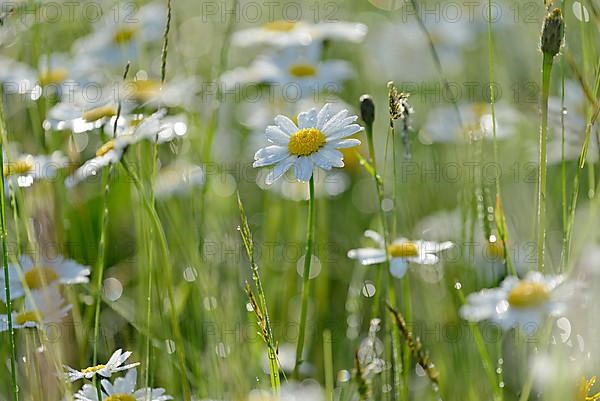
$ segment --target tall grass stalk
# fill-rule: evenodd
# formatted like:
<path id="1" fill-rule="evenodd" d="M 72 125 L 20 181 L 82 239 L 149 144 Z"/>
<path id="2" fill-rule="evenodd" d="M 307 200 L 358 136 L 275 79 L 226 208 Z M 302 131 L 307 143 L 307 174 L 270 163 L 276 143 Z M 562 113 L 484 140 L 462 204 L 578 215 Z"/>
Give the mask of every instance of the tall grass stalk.
<path id="1" fill-rule="evenodd" d="M 544 272 L 544 259 L 546 228 L 545 226 L 546 216 L 547 159 L 548 108 L 548 103 L 550 88 L 550 80 L 554 57 L 558 54 L 562 45 L 564 33 L 564 23 L 561 10 L 557 8 L 548 13 L 544 19 L 540 40 L 540 48 L 543 54 L 542 67 L 542 87 L 540 133 L 539 138 L 538 183 L 537 230 L 537 266 L 539 271 Z"/>
<path id="2" fill-rule="evenodd" d="M 304 258 L 303 275 L 302 293 L 298 340 L 296 349 L 294 373 L 293 375 L 297 380 L 299 377 L 299 370 L 302 363 L 302 359 L 305 337 L 306 325 L 308 309 L 308 300 L 310 292 L 310 273 L 313 249 L 315 221 L 315 198 L 314 175 L 310 177 L 309 186 L 309 199 L 307 225 L 306 241 L 306 245 Z"/>
<path id="3" fill-rule="evenodd" d="M 545 52 L 543 56 L 542 73 L 542 88 L 541 111 L 541 124 L 539 140 L 538 179 L 538 193 L 537 200 L 538 204 L 537 213 L 537 262 L 538 270 L 544 272 L 544 267 L 545 240 L 546 230 L 545 224 L 546 216 L 546 199 L 547 177 L 547 141 L 548 119 L 548 102 L 551 72 L 553 63 L 553 57 Z"/>
<path id="4" fill-rule="evenodd" d="M 165 284 L 170 311 L 171 327 L 174 337 L 175 349 L 181 376 L 181 383 L 184 401 L 191 401 L 191 393 L 187 379 L 187 371 L 185 365 L 185 359 L 183 339 L 177 315 L 177 312 L 173 290 L 172 266 L 169 260 L 169 252 L 165 233 L 155 208 L 146 195 L 141 180 L 123 159 L 121 159 L 121 164 L 134 183 L 141 199 L 143 207 L 147 212 L 157 236 L 160 253 L 162 258 L 161 263 L 165 272 Z"/>
<path id="5" fill-rule="evenodd" d="M 492 17 L 492 0 L 488 0 L 488 5 L 487 9 L 488 13 L 488 46 L 490 93 L 490 102 L 492 118 L 492 130 L 493 136 L 492 140 L 494 165 L 498 165 L 499 161 L 498 154 L 497 131 L 495 106 L 496 98 L 494 80 L 494 57 L 493 40 Z M 508 235 L 505 216 L 503 212 L 501 190 L 500 177 L 497 173 L 494 179 L 496 192 L 496 211 L 495 209 L 496 224 L 499 236 L 502 242 L 503 256 L 507 269 L 512 275 L 516 275 L 516 271 L 511 258 L 508 252 L 507 243 Z"/>
<path id="6" fill-rule="evenodd" d="M 361 97 L 361 112 L 362 118 L 365 123 L 365 129 L 368 145 L 371 164 L 368 168 L 370 171 L 375 183 L 378 203 L 378 209 L 384 242 L 386 248 L 390 242 L 389 231 L 382 205 L 384 198 L 384 189 L 382 177 L 378 174 L 375 148 L 373 127 L 375 116 L 375 107 L 373 101 L 370 96 L 365 95 Z M 400 334 L 398 328 L 391 323 L 392 355 L 393 377 L 394 399 L 399 400 L 401 399 L 400 389 L 405 387 L 404 397 L 407 401 L 408 392 L 407 383 L 403 383 L 402 371 L 403 366 L 400 354 Z M 376 297 L 373 310 L 373 316 L 379 316 L 382 306 L 380 293 L 383 286 L 382 268 L 385 272 L 388 284 L 388 291 L 389 302 L 393 308 L 397 308 L 397 303 L 393 280 L 391 279 L 389 254 L 386 249 L 385 256 L 385 260 L 381 265 L 377 273 Z M 389 318 L 386 322 L 390 323 Z"/>
<path id="7" fill-rule="evenodd" d="M 257 290 L 258 296 L 258 304 L 253 307 L 259 324 L 263 332 L 263 338 L 267 346 L 267 354 L 269 362 L 270 377 L 272 389 L 275 394 L 279 393 L 280 386 L 279 369 L 277 358 L 277 345 L 274 338 L 264 290 L 257 262 L 256 263 L 254 244 L 251 231 L 249 227 L 242 201 L 238 192 L 237 198 L 241 219 L 241 224 L 239 229 L 250 263 L 252 278 Z M 248 285 L 247 292 L 251 297 L 251 291 Z"/>
<path id="8" fill-rule="evenodd" d="M 2 245 L 2 257 L 5 285 L 5 290 L 7 313 L 7 322 L 9 334 L 10 360 L 11 373 L 12 395 L 13 401 L 18 401 L 19 397 L 18 395 L 19 389 L 17 381 L 17 361 L 16 352 L 15 333 L 13 325 L 12 312 L 12 305 L 10 283 L 10 277 L 8 265 L 8 257 L 7 234 L 6 220 L 5 185 L 5 179 L 3 171 L 0 180 L 0 234 Z M 0 166 L 4 167 L 4 153 L 6 145 L 7 131 L 5 120 L 4 107 L 0 100 Z"/>

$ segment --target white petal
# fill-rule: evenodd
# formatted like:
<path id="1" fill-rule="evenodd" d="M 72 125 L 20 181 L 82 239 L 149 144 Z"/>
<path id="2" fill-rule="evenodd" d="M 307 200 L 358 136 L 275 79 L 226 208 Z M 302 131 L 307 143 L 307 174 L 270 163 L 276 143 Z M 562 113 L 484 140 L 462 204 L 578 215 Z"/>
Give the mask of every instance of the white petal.
<path id="1" fill-rule="evenodd" d="M 287 148 L 279 146 L 273 145 L 258 150 L 255 155 L 255 162 L 253 163 L 253 167 L 263 167 L 269 165 L 275 164 L 289 156 Z"/>
<path id="2" fill-rule="evenodd" d="M 332 117 L 323 125 L 322 129 L 320 129 L 323 133 L 328 134 L 329 132 L 337 129 L 340 128 L 340 124 L 346 117 L 348 113 L 348 111 L 344 109 L 339 112 Z"/>
<path id="3" fill-rule="evenodd" d="M 287 117 L 282 115 L 277 115 L 274 120 L 281 127 L 284 132 L 290 135 L 291 135 L 298 131 L 298 127 L 294 124 L 294 122 Z"/>
<path id="4" fill-rule="evenodd" d="M 267 177 L 265 181 L 267 185 L 271 185 L 274 181 L 280 178 L 294 163 L 295 156 L 291 156 L 276 164 L 270 172 Z"/>
<path id="5" fill-rule="evenodd" d="M 359 248 L 348 251 L 347 255 L 349 258 L 358 260 L 362 265 L 370 265 L 382 263 L 386 260 L 386 255 L 384 250 L 376 248 Z"/>
<path id="6" fill-rule="evenodd" d="M 309 181 L 313 173 L 313 167 L 314 165 L 312 161 L 309 157 L 299 157 L 294 164 L 295 174 L 298 180 L 305 182 Z"/>
<path id="7" fill-rule="evenodd" d="M 329 102 L 322 107 L 317 116 L 317 123 L 316 128 L 322 131 L 323 127 L 327 121 L 331 118 L 332 114 L 332 106 Z"/>
<path id="8" fill-rule="evenodd" d="M 392 258 L 390 261 L 390 269 L 391 275 L 397 278 L 402 278 L 405 274 L 408 268 L 408 264 L 406 260 L 403 258 Z"/>
<path id="9" fill-rule="evenodd" d="M 326 133 L 327 135 L 327 142 L 333 141 L 339 139 L 345 138 L 349 136 L 353 135 L 363 130 L 361 126 L 357 124 L 352 124 L 350 125 L 345 125 L 341 128 L 333 129 Z"/>
<path id="10" fill-rule="evenodd" d="M 305 112 L 299 113 L 298 118 L 299 128 L 313 128 L 317 126 L 317 114 L 316 109 L 312 108 L 307 112 Z"/>
<path id="11" fill-rule="evenodd" d="M 272 125 L 267 127 L 265 133 L 268 141 L 276 145 L 287 146 L 289 142 L 290 135 L 283 131 L 279 126 L 274 126 Z"/>
<path id="12" fill-rule="evenodd" d="M 366 230 L 364 234 L 364 236 L 374 241 L 382 248 L 383 248 L 384 243 L 384 239 L 382 235 L 381 235 L 377 232 L 373 230 Z"/>
<path id="13" fill-rule="evenodd" d="M 350 139 L 346 139 L 334 140 L 327 143 L 331 146 L 338 149 L 343 148 L 350 148 L 358 146 L 361 144 L 361 141 L 357 139 L 351 138 Z"/>

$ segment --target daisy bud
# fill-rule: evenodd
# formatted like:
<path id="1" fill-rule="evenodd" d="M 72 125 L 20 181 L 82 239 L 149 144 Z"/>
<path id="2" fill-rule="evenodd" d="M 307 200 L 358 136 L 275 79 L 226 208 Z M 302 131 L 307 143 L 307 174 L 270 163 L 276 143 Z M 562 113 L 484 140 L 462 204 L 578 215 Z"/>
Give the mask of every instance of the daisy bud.
<path id="1" fill-rule="evenodd" d="M 552 57 L 556 56 L 559 52 L 562 44 L 564 33 L 564 22 L 561 10 L 559 8 L 555 8 L 554 10 L 547 14 L 544 20 L 541 36 L 541 49 L 543 53 L 551 56 Z"/>
<path id="2" fill-rule="evenodd" d="M 364 95 L 360 97 L 360 103 L 361 117 L 366 124 L 370 126 L 374 123 L 375 115 L 375 106 L 373 101 L 370 95 Z"/>

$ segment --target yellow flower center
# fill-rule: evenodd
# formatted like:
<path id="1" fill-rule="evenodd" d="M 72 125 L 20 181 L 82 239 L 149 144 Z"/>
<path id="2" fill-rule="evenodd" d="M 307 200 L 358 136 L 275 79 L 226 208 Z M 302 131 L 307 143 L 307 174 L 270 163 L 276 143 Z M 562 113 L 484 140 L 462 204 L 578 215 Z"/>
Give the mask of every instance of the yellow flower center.
<path id="1" fill-rule="evenodd" d="M 521 308 L 538 306 L 549 300 L 550 296 L 550 292 L 544 284 L 537 282 L 519 281 L 513 288 L 508 295 L 508 302 L 512 307 Z"/>
<path id="2" fill-rule="evenodd" d="M 81 370 L 81 373 L 85 374 L 88 373 L 95 373 L 107 366 L 101 364 L 95 366 L 86 368 Z"/>
<path id="3" fill-rule="evenodd" d="M 115 140 L 109 140 L 109 141 L 102 145 L 96 152 L 96 156 L 99 157 L 106 155 L 109 152 L 115 148 Z"/>
<path id="4" fill-rule="evenodd" d="M 105 399 L 105 401 L 136 401 L 135 397 L 129 394 L 124 394 L 120 393 L 122 394 L 114 394 Z"/>
<path id="5" fill-rule="evenodd" d="M 149 79 L 147 80 L 137 80 L 130 83 L 133 85 L 133 90 L 132 97 L 136 100 L 143 101 L 141 102 L 150 100 L 156 96 L 160 89 L 161 84 L 158 80 Z"/>
<path id="6" fill-rule="evenodd" d="M 15 321 L 18 325 L 22 325 L 26 323 L 27 322 L 41 322 L 42 318 L 39 312 L 35 311 L 26 311 L 24 312 L 16 315 L 15 320 Z"/>
<path id="7" fill-rule="evenodd" d="M 289 73 L 294 77 L 300 78 L 309 77 L 315 76 L 317 72 L 317 68 L 311 64 L 300 63 L 289 66 Z"/>
<path id="8" fill-rule="evenodd" d="M 33 164 L 27 160 L 20 160 L 22 161 L 12 162 L 8 163 L 3 166 L 3 176 L 18 175 L 23 174 L 29 172 L 33 168 Z"/>
<path id="9" fill-rule="evenodd" d="M 66 79 L 68 75 L 68 71 L 64 68 L 59 68 L 55 69 L 43 71 L 39 75 L 40 85 L 45 86 L 51 84 L 56 84 L 62 82 Z"/>
<path id="10" fill-rule="evenodd" d="M 419 255 L 419 250 L 417 245 L 413 242 L 402 242 L 404 243 L 392 244 L 388 246 L 388 251 L 391 257 L 414 257 Z"/>
<path id="11" fill-rule="evenodd" d="M 82 117 L 84 121 L 89 122 L 94 122 L 99 120 L 103 118 L 112 117 L 117 114 L 117 108 L 113 105 L 105 105 L 92 109 L 88 110 L 84 112 Z"/>
<path id="12" fill-rule="evenodd" d="M 59 276 L 55 270 L 49 267 L 42 266 L 38 266 L 33 268 L 24 274 L 24 280 L 28 287 L 33 290 L 43 288 L 48 285 L 58 280 Z"/>
<path id="13" fill-rule="evenodd" d="M 113 39 L 114 43 L 119 44 L 124 44 L 132 40 L 135 35 L 137 31 L 137 29 L 133 27 L 123 27 L 115 32 L 113 36 Z"/>
<path id="14" fill-rule="evenodd" d="M 326 144 L 326 137 L 322 132 L 315 128 L 303 128 L 292 135 L 288 144 L 288 150 L 292 155 L 301 156 L 307 156 L 316 152 Z"/>
<path id="15" fill-rule="evenodd" d="M 289 32 L 295 29 L 296 25 L 296 23 L 292 21 L 280 20 L 275 20 L 277 21 L 272 21 L 264 25 L 264 29 L 271 31 L 280 32 Z"/>

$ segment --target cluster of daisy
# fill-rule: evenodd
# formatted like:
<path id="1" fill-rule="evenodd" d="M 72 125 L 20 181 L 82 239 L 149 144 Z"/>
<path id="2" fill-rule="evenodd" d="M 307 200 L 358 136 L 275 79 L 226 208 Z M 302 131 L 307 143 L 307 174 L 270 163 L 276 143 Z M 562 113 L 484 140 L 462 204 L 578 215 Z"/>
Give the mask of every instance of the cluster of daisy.
<path id="1" fill-rule="evenodd" d="M 123 352 L 120 348 L 112 354 L 107 363 L 85 368 L 80 370 L 76 370 L 70 367 L 66 366 L 66 377 L 68 381 L 75 382 L 82 379 L 87 380 L 92 382 L 97 381 L 97 388 L 91 384 L 87 383 L 74 395 L 74 399 L 80 401 L 156 401 L 164 401 L 173 399 L 173 397 L 166 395 L 164 389 L 160 388 L 145 388 L 137 389 L 137 372 L 136 368 L 140 363 L 133 363 L 125 364 L 131 355 L 131 352 Z M 124 371 L 127 372 L 124 377 L 118 377 L 112 383 L 108 379 L 114 374 Z"/>
<path id="2" fill-rule="evenodd" d="M 60 170 L 68 167 L 71 174 L 64 182 L 68 188 L 97 174 L 103 167 L 120 161 L 128 147 L 145 139 L 159 144 L 173 141 L 187 134 L 188 122 L 184 113 L 190 109 L 199 90 L 199 84 L 195 78 L 177 75 L 164 82 L 155 74 L 142 70 L 132 71 L 123 77 L 123 71 L 130 60 L 138 59 L 149 50 L 160 55 L 159 47 L 166 22 L 167 8 L 158 2 L 147 4 L 136 10 L 135 18 L 117 17 L 110 13 L 92 25 L 92 33 L 76 39 L 69 52 L 49 54 L 41 57 L 39 65 L 30 66 L 7 56 L 0 57 L 0 81 L 8 98 L 20 97 L 19 107 L 30 109 L 42 98 L 47 108 L 40 130 L 44 143 L 53 143 L 68 138 L 67 158 L 59 149 L 48 155 L 32 155 L 27 153 L 9 152 L 5 155 L 4 175 L 14 177 L 19 186 L 29 186 L 37 180 L 53 181 Z M 188 184 L 181 174 L 177 179 L 182 187 Z M 78 170 L 70 167 L 81 164 L 82 159 L 87 160 Z M 195 180 L 191 185 L 199 184 Z"/>
<path id="3" fill-rule="evenodd" d="M 269 145 L 256 152 L 254 167 L 274 166 L 266 176 L 259 176 L 258 181 L 269 186 L 282 176 L 293 166 L 296 178 L 300 181 L 308 181 L 317 167 L 328 172 L 334 167 L 343 167 L 344 149 L 359 145 L 359 141 L 349 137 L 362 130 L 355 122 L 357 117 L 350 114 L 342 101 L 335 97 L 341 90 L 343 82 L 353 76 L 354 70 L 348 61 L 323 59 L 325 45 L 331 41 L 342 40 L 357 43 L 363 40 L 367 32 L 366 25 L 346 22 L 312 23 L 305 21 L 271 21 L 260 27 L 238 31 L 233 35 L 232 42 L 235 46 L 246 47 L 264 45 L 269 47 L 267 52 L 258 56 L 248 67 L 240 67 L 227 72 L 220 77 L 221 84 L 228 88 L 238 87 L 242 85 L 259 85 L 278 89 L 273 96 L 269 96 L 268 101 L 248 102 L 247 107 L 248 118 L 241 121 L 253 130 L 252 140 L 257 144 L 266 129 Z M 318 194 L 335 195 L 347 189 L 347 178 L 342 174 L 335 173 L 335 178 L 329 180 L 317 179 Z M 274 189 L 291 199 L 307 199 L 307 194 L 304 186 L 296 186 L 293 180 L 283 180 Z M 271 115 L 278 114 L 274 125 L 270 125 Z M 329 100 L 324 105 L 320 98 Z"/>
<path id="4" fill-rule="evenodd" d="M 90 268 L 60 256 L 52 258 L 43 257 L 34 259 L 23 255 L 14 263 L 8 265 L 10 282 L 6 284 L 3 274 L 0 278 L 0 288 L 9 287 L 13 308 L 12 317 L 13 327 L 17 329 L 30 328 L 44 329 L 47 325 L 60 323 L 67 315 L 71 307 L 64 299 L 59 288 L 62 285 L 71 285 L 89 282 Z M 0 315 L 0 332 L 9 330 L 9 315 Z M 0 298 L 3 302 L 7 303 L 6 293 L 2 291 Z"/>

